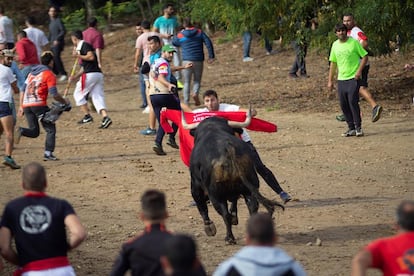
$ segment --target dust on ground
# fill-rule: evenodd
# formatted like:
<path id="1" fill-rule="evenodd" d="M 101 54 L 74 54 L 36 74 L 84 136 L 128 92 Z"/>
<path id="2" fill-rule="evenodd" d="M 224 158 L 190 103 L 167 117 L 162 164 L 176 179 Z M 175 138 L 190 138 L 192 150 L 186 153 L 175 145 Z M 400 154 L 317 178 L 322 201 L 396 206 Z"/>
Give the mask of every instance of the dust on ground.
<path id="1" fill-rule="evenodd" d="M 370 88 L 378 102 L 385 106 L 382 118 L 376 123 L 370 123 L 371 110 L 365 101 L 361 102 L 365 137 L 344 138 L 339 135 L 346 129 L 346 125 L 335 120 L 339 107 L 335 94 L 326 91 L 328 68 L 326 57 L 313 52 L 306 58 L 309 78 L 293 80 L 286 77 L 294 57 L 291 49 L 282 49 L 276 44 L 277 54 L 267 56 L 258 39 L 254 40 L 252 47 L 254 62 L 242 63 L 241 40 L 218 44 L 219 33 L 213 37 L 217 58 L 214 64 L 205 66 L 201 90 L 216 89 L 224 102 L 247 106 L 250 102 L 258 111 L 258 117 L 278 124 L 278 132 L 273 134 L 250 132 L 253 141 L 265 164 L 274 172 L 284 189 L 293 195 L 295 200 L 287 204 L 286 211 L 275 214 L 280 246 L 302 263 L 309 275 L 349 275 L 351 258 L 361 247 L 373 239 L 391 234 L 395 207 L 404 198 L 414 198 L 412 185 L 414 173 L 414 132 L 412 100 L 413 94 L 414 72 L 402 72 L 404 63 L 414 59 L 412 54 L 395 54 L 391 57 L 371 58 Z M 156 156 L 152 150 L 153 137 L 142 136 L 137 132 L 147 126 L 147 116 L 137 107 L 141 104 L 137 78 L 132 72 L 135 36 L 133 27 L 104 35 L 108 46 L 104 53 L 105 93 L 110 116 L 114 122 L 109 129 L 98 129 L 100 117 L 95 113 L 93 124 L 79 126 L 75 123 L 82 117 L 78 107 L 64 114 L 57 124 L 57 145 L 55 153 L 61 160 L 54 162 L 43 162 L 44 130 L 38 139 L 22 138 L 13 155 L 18 163 L 24 165 L 31 161 L 40 161 L 47 169 L 50 195 L 64 198 L 71 202 L 88 231 L 88 238 L 79 248 L 70 253 L 70 259 L 78 275 L 107 275 L 122 243 L 142 230 L 144 225 L 137 219 L 140 195 L 148 188 L 157 188 L 166 192 L 169 212 L 168 226 L 172 231 L 189 233 L 196 238 L 201 259 L 209 274 L 225 259 L 241 248 L 248 213 L 243 201 L 239 203 L 239 225 L 233 228 L 238 244 L 230 247 L 224 244 L 225 229 L 222 220 L 210 206 L 211 217 L 216 223 L 217 233 L 216 237 L 207 237 L 203 230 L 202 220 L 196 208 L 188 206 L 191 201 L 189 170 L 182 163 L 177 150 L 164 146 L 168 156 Z M 0 209 L 10 200 L 21 195 L 21 172 L 0 166 L 1 187 Z M 261 191 L 266 197 L 279 199 L 261 179 Z M 63 54 L 67 71 L 73 63 L 68 46 Z M 2 275 L 10 275 L 12 267 L 7 265 Z M 26 122 L 20 118 L 17 124 L 25 126 Z M 321 247 L 314 244 L 318 238 L 322 241 Z M 59 88 L 63 91 L 64 83 Z"/>

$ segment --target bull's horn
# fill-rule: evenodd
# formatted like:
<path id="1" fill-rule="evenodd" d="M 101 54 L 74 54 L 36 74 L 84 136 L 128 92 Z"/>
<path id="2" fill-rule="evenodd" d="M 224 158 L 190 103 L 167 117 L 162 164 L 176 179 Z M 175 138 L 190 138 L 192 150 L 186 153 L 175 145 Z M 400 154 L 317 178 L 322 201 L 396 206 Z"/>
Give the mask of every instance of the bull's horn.
<path id="1" fill-rule="evenodd" d="M 182 127 L 184 127 L 184 129 L 194 129 L 199 125 L 199 121 L 198 123 L 193 123 L 189 124 L 187 123 L 185 117 L 184 112 L 185 111 L 181 110 L 181 117 Z"/>
<path id="2" fill-rule="evenodd" d="M 252 115 L 251 117 L 252 112 L 252 108 L 250 104 L 249 108 L 248 112 L 247 112 L 245 121 L 244 122 L 228 121 L 229 126 L 231 126 L 233 128 L 243 128 L 248 126 L 249 124 L 250 126 Z"/>

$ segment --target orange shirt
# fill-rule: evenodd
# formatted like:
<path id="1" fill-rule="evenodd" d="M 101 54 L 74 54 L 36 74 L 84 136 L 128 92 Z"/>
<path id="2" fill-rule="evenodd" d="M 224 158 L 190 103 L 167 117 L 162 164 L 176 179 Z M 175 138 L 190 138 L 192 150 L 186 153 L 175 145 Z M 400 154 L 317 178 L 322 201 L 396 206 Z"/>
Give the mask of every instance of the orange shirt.
<path id="1" fill-rule="evenodd" d="M 27 85 L 24 94 L 23 103 L 22 107 L 39 106 L 47 106 L 47 100 L 49 88 L 56 86 L 56 78 L 51 70 L 45 70 L 34 76 L 31 72 L 28 76 L 26 81 Z"/>

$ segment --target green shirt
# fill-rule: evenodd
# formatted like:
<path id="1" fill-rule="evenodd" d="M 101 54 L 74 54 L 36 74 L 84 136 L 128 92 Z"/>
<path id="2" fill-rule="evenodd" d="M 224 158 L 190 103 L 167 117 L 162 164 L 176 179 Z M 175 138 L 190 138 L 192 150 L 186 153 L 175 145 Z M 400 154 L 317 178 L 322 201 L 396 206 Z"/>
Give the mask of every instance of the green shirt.
<path id="1" fill-rule="evenodd" d="M 337 64 L 338 72 L 338 80 L 346 80 L 353 79 L 359 67 L 360 59 L 367 55 L 368 53 L 361 45 L 358 41 L 352 38 L 348 38 L 346 42 L 340 42 L 339 38 L 332 45 L 329 60 Z"/>

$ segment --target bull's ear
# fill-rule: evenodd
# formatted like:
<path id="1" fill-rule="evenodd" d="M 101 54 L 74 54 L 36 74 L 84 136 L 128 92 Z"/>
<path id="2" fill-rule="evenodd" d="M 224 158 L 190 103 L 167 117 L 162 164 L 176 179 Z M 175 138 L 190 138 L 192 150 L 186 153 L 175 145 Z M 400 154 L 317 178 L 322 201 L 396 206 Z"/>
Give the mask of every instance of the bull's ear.
<path id="1" fill-rule="evenodd" d="M 195 133 L 196 129 L 192 129 L 189 131 L 190 135 L 194 137 L 195 135 Z"/>

